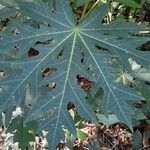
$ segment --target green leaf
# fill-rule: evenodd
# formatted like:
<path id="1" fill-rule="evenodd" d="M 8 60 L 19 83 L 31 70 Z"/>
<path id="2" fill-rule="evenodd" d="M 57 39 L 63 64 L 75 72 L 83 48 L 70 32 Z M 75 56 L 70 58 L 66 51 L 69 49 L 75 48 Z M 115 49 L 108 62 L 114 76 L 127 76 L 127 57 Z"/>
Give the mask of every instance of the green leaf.
<path id="1" fill-rule="evenodd" d="M 94 143 L 89 143 L 88 146 L 89 149 L 92 150 L 93 149 L 94 150 L 98 150 L 98 146 Z"/>
<path id="2" fill-rule="evenodd" d="M 77 136 L 81 141 L 85 140 L 86 136 L 86 134 L 79 129 L 77 129 Z"/>
<path id="3" fill-rule="evenodd" d="M 5 6 L 14 7 L 18 6 L 17 2 L 15 1 L 17 0 L 1 0 L 0 3 L 1 4 Z M 23 3 L 23 1 L 26 2 L 33 2 L 38 0 L 22 0 Z"/>
<path id="4" fill-rule="evenodd" d="M 141 6 L 133 0 L 119 0 L 121 1 L 123 5 L 128 6 L 134 8 L 140 8 Z"/>
<path id="5" fill-rule="evenodd" d="M 142 137 L 141 133 L 137 130 L 136 130 L 133 136 L 133 150 L 136 150 L 141 148 L 142 144 Z"/>
<path id="6" fill-rule="evenodd" d="M 115 123 L 118 123 L 119 121 L 116 115 L 112 114 L 108 115 L 108 117 L 104 116 L 106 115 L 101 114 L 97 114 L 98 120 L 99 122 L 104 124 L 107 125 L 111 125 Z"/>
<path id="7" fill-rule="evenodd" d="M 67 128 L 72 133 L 76 136 L 76 131 L 73 119 L 67 109 L 67 104 L 71 101 L 82 118 L 93 122 L 97 122 L 94 112 L 85 99 L 86 94 L 77 82 L 77 76 L 83 76 L 103 89 L 104 93 L 102 104 L 104 114 L 108 116 L 111 113 L 115 113 L 120 121 L 126 124 L 132 131 L 132 124 L 131 120 L 134 112 L 128 103 L 139 101 L 142 97 L 137 94 L 133 89 L 124 86 L 115 82 L 113 78 L 114 72 L 115 69 L 108 64 L 108 60 L 115 58 L 119 65 L 128 71 L 131 71 L 128 59 L 131 58 L 145 67 L 150 65 L 150 53 L 148 52 L 137 51 L 137 47 L 149 40 L 149 38 L 136 36 L 137 31 L 142 30 L 143 26 L 133 23 L 116 21 L 109 25 L 103 24 L 102 21 L 107 12 L 107 5 L 97 6 L 82 22 L 78 23 L 67 1 L 63 0 L 56 0 L 56 8 L 52 9 L 43 2 L 39 3 L 19 2 L 20 11 L 26 14 L 29 18 L 35 20 L 38 24 L 38 29 L 22 20 L 11 21 L 6 31 L 0 33 L 0 69 L 4 72 L 4 76 L 0 80 L 0 86 L 1 90 L 0 95 L 0 111 L 9 112 L 10 108 L 20 105 L 24 108 L 24 123 L 35 119 L 40 126 L 37 132 L 41 132 L 43 130 L 49 130 L 48 138 L 49 148 L 53 150 L 60 140 L 65 140 L 63 128 Z M 44 68 L 49 68 L 50 71 L 46 75 L 42 72 Z"/>
<path id="8" fill-rule="evenodd" d="M 0 3 L 1 4 L 5 6 L 16 6 L 18 4 L 14 1 L 16 0 L 1 0 Z"/>
<path id="9" fill-rule="evenodd" d="M 32 141 L 34 141 L 36 131 L 38 127 L 37 123 L 34 121 L 28 122 L 25 126 L 23 123 L 23 119 L 22 117 L 18 117 L 14 119 L 11 123 L 12 124 L 9 124 L 7 131 L 8 132 L 12 133 L 12 132 L 16 131 L 14 135 L 14 140 L 15 142 L 19 142 L 19 144 L 21 147 L 21 149 L 25 149 L 28 144 L 29 146 L 29 142 Z"/>
<path id="10" fill-rule="evenodd" d="M 15 16 L 17 12 L 16 9 L 12 9 L 5 7 L 1 9 L 0 10 L 0 21 L 4 20 L 5 18 L 9 18 L 11 16 Z"/>
<path id="11" fill-rule="evenodd" d="M 147 119 L 147 118 L 142 111 L 141 111 L 137 109 L 136 111 L 135 109 L 135 113 L 133 117 L 134 118 L 137 120 L 143 120 Z"/>
<path id="12" fill-rule="evenodd" d="M 74 5 L 74 7 L 77 7 L 82 6 L 86 3 L 86 0 L 79 0 L 75 0 Z M 87 0 L 89 3 L 90 1 L 91 0 Z"/>

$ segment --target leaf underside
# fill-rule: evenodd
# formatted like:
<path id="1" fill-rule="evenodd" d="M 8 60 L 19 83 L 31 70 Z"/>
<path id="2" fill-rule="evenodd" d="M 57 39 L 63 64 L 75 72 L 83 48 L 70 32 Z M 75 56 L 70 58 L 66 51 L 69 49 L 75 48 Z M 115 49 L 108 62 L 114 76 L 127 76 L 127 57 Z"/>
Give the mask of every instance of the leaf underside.
<path id="1" fill-rule="evenodd" d="M 117 83 L 113 80 L 113 73 L 115 69 L 109 66 L 107 60 L 115 58 L 120 66 L 130 72 L 131 71 L 128 59 L 132 57 L 135 61 L 143 66 L 150 66 L 150 52 L 143 52 L 137 49 L 142 44 L 149 40 L 149 39 L 145 37 L 133 36 L 137 31 L 142 30 L 142 26 L 132 23 L 116 21 L 108 25 L 101 23 L 107 12 L 107 7 L 104 5 L 96 7 L 87 17 L 78 24 L 72 11 L 68 3 L 64 0 L 56 0 L 56 9 L 50 9 L 45 3 L 37 3 L 35 4 L 27 2 L 19 3 L 20 8 L 30 19 L 35 20 L 38 24 L 37 28 L 24 22 L 11 20 L 7 31 L 0 33 L 0 68 L 4 73 L 4 77 L 0 77 L 0 86 L 1 90 L 0 95 L 0 112 L 10 110 L 10 107 L 14 107 L 20 105 L 24 108 L 24 112 L 28 111 L 24 117 L 26 122 L 30 121 L 38 118 L 41 123 L 39 131 L 44 130 L 49 130 L 48 138 L 50 149 L 54 149 L 59 141 L 64 138 L 64 133 L 62 127 L 69 129 L 72 133 L 76 133 L 73 120 L 67 110 L 67 104 L 71 101 L 75 106 L 80 115 L 86 119 L 96 122 L 96 118 L 92 110 L 85 99 L 86 94 L 77 83 L 77 75 L 83 76 L 94 83 L 96 83 L 104 89 L 103 104 L 103 112 L 107 115 L 110 113 L 115 113 L 120 121 L 132 128 L 131 118 L 134 112 L 133 111 L 128 104 L 129 101 L 135 102 L 141 99 L 132 89 L 123 86 Z M 43 75 L 42 68 L 50 68 L 51 72 L 47 75 Z M 36 56 L 29 55 L 30 50 L 37 52 Z M 51 85 L 55 83 L 55 88 L 51 88 L 46 85 Z M 32 105 L 32 107 L 29 111 L 28 104 Z"/>

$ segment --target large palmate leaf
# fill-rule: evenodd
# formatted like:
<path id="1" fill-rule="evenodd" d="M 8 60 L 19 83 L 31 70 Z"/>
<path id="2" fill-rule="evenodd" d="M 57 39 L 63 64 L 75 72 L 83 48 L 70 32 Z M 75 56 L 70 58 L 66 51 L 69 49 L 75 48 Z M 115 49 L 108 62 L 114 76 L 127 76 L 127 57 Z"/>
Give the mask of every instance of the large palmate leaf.
<path id="1" fill-rule="evenodd" d="M 72 101 L 80 115 L 86 119 L 96 122 L 96 118 L 92 110 L 89 106 L 85 99 L 85 93 L 77 83 L 77 76 L 83 76 L 103 88 L 104 93 L 103 100 L 103 112 L 107 115 L 110 113 L 115 113 L 120 121 L 126 123 L 132 130 L 131 118 L 134 112 L 127 103 L 131 101 L 133 102 L 142 99 L 131 89 L 115 83 L 112 76 L 114 71 L 113 68 L 108 65 L 108 60 L 115 58 L 120 66 L 121 66 L 128 71 L 131 71 L 128 59 L 132 58 L 138 63 L 144 66 L 150 65 L 150 52 L 144 53 L 138 50 L 139 46 L 148 40 L 148 38 L 136 36 L 137 31 L 143 28 L 143 27 L 136 24 L 124 22 L 116 21 L 110 25 L 102 24 L 102 21 L 107 11 L 105 4 L 96 8 L 83 20 L 78 24 L 72 11 L 68 4 L 65 0 L 56 0 L 56 4 L 55 9 L 50 9 L 45 3 L 28 3 L 30 2 L 19 3 L 20 9 L 31 19 L 35 20 L 38 25 L 35 29 L 32 25 L 27 25 L 18 21 L 11 21 L 6 31 L 0 34 L 1 39 L 0 44 L 0 68 L 4 75 L 0 79 L 0 86 L 1 90 L 0 95 L 0 112 L 9 110 L 12 106 L 21 105 L 26 115 L 25 118 L 26 122 L 37 118 L 41 123 L 39 131 L 44 130 L 49 130 L 48 138 L 50 149 L 54 149 L 59 141 L 64 138 L 63 128 L 69 129 L 72 133 L 76 133 L 73 121 L 67 110 L 67 106 L 68 102 Z M 50 70 L 43 74 L 44 67 Z M 33 107 L 26 113 L 28 109 L 28 104 Z"/>

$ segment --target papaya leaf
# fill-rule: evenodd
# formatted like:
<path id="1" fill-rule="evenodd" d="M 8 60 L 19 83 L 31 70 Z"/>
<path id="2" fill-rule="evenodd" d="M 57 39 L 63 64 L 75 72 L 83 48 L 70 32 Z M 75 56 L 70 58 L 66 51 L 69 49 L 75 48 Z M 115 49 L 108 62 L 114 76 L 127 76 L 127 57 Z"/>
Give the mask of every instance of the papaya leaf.
<path id="1" fill-rule="evenodd" d="M 28 24 L 24 21 L 20 20 L 12 20 L 8 26 L 6 31 L 0 33 L 0 69 L 4 72 L 2 77 L 0 79 L 0 112 L 9 111 L 10 108 L 20 105 L 24 106 L 24 123 L 34 120 L 37 120 L 40 125 L 37 131 L 48 130 L 49 132 L 48 137 L 49 149 L 55 149 L 59 141 L 64 139 L 64 135 L 63 126 L 76 135 L 76 132 L 73 119 L 67 109 L 67 104 L 71 101 L 74 105 L 81 117 L 82 117 L 93 122 L 97 122 L 94 112 L 85 99 L 86 94 L 77 81 L 77 76 L 83 76 L 92 82 L 97 84 L 103 89 L 104 93 L 102 105 L 104 113 L 107 117 L 109 113 L 115 113 L 120 121 L 126 124 L 132 131 L 132 124 L 131 119 L 134 112 L 128 103 L 139 101 L 142 97 L 137 94 L 133 89 L 124 86 L 115 82 L 113 78 L 114 68 L 108 64 L 108 60 L 115 58 L 119 65 L 130 72 L 131 68 L 128 59 L 131 58 L 141 65 L 146 66 L 150 66 L 150 53 L 137 50 L 138 47 L 149 40 L 149 38 L 136 36 L 137 31 L 144 29 L 142 25 L 138 25 L 134 23 L 115 21 L 108 25 L 102 23 L 107 11 L 107 5 L 98 6 L 92 11 L 78 24 L 72 11 L 72 10 L 67 1 L 63 0 L 56 0 L 56 8 L 51 9 L 43 2 L 36 3 L 28 2 L 18 2 L 21 11 L 29 17 L 26 17 L 34 20 L 38 23 L 38 28 Z"/>

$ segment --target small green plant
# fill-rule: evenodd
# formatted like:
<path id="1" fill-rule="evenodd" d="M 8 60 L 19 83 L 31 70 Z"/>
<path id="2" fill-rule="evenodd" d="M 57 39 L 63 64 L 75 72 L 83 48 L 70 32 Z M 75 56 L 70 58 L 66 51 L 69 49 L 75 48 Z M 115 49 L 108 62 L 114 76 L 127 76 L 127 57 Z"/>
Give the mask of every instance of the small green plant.
<path id="1" fill-rule="evenodd" d="M 0 34 L 0 111 L 6 113 L 6 116 L 11 116 L 12 111 L 17 107 L 21 107 L 23 114 L 23 126 L 28 122 L 35 120 L 39 126 L 37 132 L 44 130 L 48 130 L 47 138 L 49 145 L 49 149 L 54 150 L 60 140 L 64 140 L 64 127 L 76 136 L 75 123 L 67 109 L 68 102 L 72 102 L 75 106 L 75 108 L 80 116 L 95 123 L 97 122 L 97 118 L 92 108 L 86 99 L 87 91 L 82 88 L 78 81 L 79 77 L 84 77 L 90 81 L 90 94 L 95 95 L 98 89 L 101 88 L 102 100 L 101 107 L 101 112 L 107 116 L 110 114 L 115 114 L 120 122 L 125 123 L 133 132 L 132 123 L 135 110 L 133 104 L 138 103 L 144 99 L 140 91 L 120 83 L 115 80 L 119 69 L 139 79 L 141 78 L 134 73 L 135 67 L 141 70 L 141 67 L 148 68 L 150 64 L 150 55 L 149 51 L 142 51 L 141 46 L 145 43 L 150 40 L 150 37 L 142 36 L 138 32 L 144 30 L 144 27 L 135 23 L 117 20 L 109 24 L 105 23 L 105 17 L 107 13 L 107 4 L 96 6 L 79 21 L 78 22 L 68 2 L 64 0 L 58 0 L 49 5 L 43 2 L 17 2 L 15 11 L 13 11 L 15 17 L 11 17 L 6 27 L 2 27 Z M 8 16 L 7 11 L 11 12 L 11 8 L 7 8 L 6 13 L 1 17 L 3 21 Z M 96 100 L 101 101 L 98 97 Z"/>

